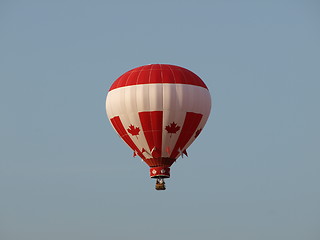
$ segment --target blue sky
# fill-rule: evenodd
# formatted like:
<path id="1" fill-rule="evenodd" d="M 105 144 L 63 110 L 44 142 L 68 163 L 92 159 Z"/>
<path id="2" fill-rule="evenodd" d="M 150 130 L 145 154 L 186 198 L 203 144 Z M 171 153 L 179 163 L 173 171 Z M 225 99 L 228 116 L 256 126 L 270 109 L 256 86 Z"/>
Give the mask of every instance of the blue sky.
<path id="1" fill-rule="evenodd" d="M 320 236 L 320 194 L 319 183 L 320 157 L 319 96 L 320 84 L 320 5 L 318 1 L 176 1 L 14 1 L 2 0 L 0 4 L 0 103 L 1 110 L 0 141 L 0 235 L 2 240 L 53 240 L 60 239 L 73 240 L 127 239 L 138 240 L 167 238 L 171 239 L 268 240 L 272 239 L 291 240 L 318 240 Z M 204 131 L 188 150 L 189 158 L 179 159 L 172 168 L 165 192 L 154 191 L 154 181 L 149 179 L 147 166 L 137 158 L 132 158 L 132 152 L 117 136 L 111 127 L 105 113 L 105 97 L 112 82 L 123 73 L 135 67 L 151 63 L 170 63 L 190 69 L 205 81 L 213 97 L 212 113 Z"/>

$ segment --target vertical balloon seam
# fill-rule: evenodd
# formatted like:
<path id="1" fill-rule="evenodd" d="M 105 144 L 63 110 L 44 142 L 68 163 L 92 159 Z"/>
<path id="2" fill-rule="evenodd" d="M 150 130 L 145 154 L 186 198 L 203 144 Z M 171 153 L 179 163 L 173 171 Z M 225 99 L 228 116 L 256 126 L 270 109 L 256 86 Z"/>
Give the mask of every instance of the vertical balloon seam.
<path id="1" fill-rule="evenodd" d="M 157 150 L 160 152 L 160 156 L 161 158 L 164 157 L 162 151 L 163 135 L 164 121 L 163 121 L 164 116 L 163 93 L 163 74 L 162 70 L 161 65 L 158 65 L 160 70 L 160 77 L 161 81 L 160 86 L 162 87 L 158 87 L 158 88 L 160 92 L 158 93 L 157 94 L 157 101 L 159 102 L 161 111 L 162 111 L 161 122 L 161 128 L 159 129 L 157 129 L 157 131 L 161 131 L 157 133 L 157 138 L 160 137 L 161 142 L 157 139 L 157 143 L 159 141 L 159 143 L 157 144 L 161 145 L 157 147 L 161 148 Z M 159 100 L 160 98 L 160 102 Z"/>
<path id="2" fill-rule="evenodd" d="M 162 137 L 163 119 L 163 111 L 156 111 L 150 115 L 154 117 L 152 117 L 152 121 L 157 125 L 152 127 L 155 129 L 155 143 L 154 143 L 156 148 L 159 154 L 159 150 L 161 150 L 162 144 Z M 154 120 L 159 119 L 160 119 L 160 124 L 157 124 L 157 121 Z M 161 160 L 162 154 L 160 151 L 160 162 Z M 158 162 L 157 158 L 156 161 Z M 158 149 L 159 147 L 160 149 Z"/>
<path id="3" fill-rule="evenodd" d="M 178 109 L 178 111 L 173 111 L 174 113 L 174 118 L 176 122 L 181 122 L 181 126 L 179 134 L 175 140 L 174 145 L 173 144 L 172 149 L 170 154 L 170 158 L 172 158 L 176 159 L 180 156 L 175 157 L 173 154 L 174 150 L 179 138 L 182 133 L 182 128 L 184 120 L 182 118 L 183 115 L 185 119 L 185 112 L 184 114 L 181 110 L 183 107 L 179 101 L 176 100 L 179 98 L 179 94 L 178 87 L 183 86 L 181 85 L 175 84 L 175 96 L 177 96 L 177 98 L 175 100 L 175 109 Z M 177 116 L 178 114 L 178 118 Z"/>
<path id="4" fill-rule="evenodd" d="M 180 124 L 181 127 L 179 131 L 179 135 L 178 135 L 173 143 L 171 152 L 169 157 L 171 158 L 178 159 L 179 157 L 179 155 L 175 155 L 176 147 L 179 141 L 179 139 L 181 135 L 182 133 L 183 135 L 183 127 L 186 115 L 186 113 L 183 113 L 183 112 L 179 110 L 180 111 L 175 111 L 175 113 L 178 112 L 179 119 L 175 119 L 176 122 L 180 122 L 181 126 Z"/>
<path id="5" fill-rule="evenodd" d="M 170 106 L 168 110 L 170 120 L 169 123 L 170 123 L 172 119 L 173 122 L 176 117 L 176 115 L 177 111 L 170 111 L 171 107 L 172 108 L 171 104 L 173 104 L 171 100 L 171 93 L 170 96 Z M 173 85 L 174 83 L 175 96 L 179 95 L 178 94 L 176 81 L 174 72 L 171 66 L 172 65 L 167 65 L 172 74 L 174 82 Z M 172 109 L 179 109 L 181 108 L 177 106 L 178 104 L 178 102 L 176 98 L 174 102 L 175 107 Z M 171 159 L 172 152 L 174 148 L 174 145 L 172 149 L 171 150 L 171 154 L 170 152 L 169 156 Z M 171 88 L 170 91 L 172 91 Z"/>
<path id="6" fill-rule="evenodd" d="M 123 92 L 122 90 L 124 97 L 121 99 L 125 99 L 123 100 L 125 109 L 122 109 L 121 114 L 122 115 L 124 119 L 126 115 L 127 120 L 129 120 L 130 124 L 132 124 L 132 119 L 131 115 L 130 106 L 129 108 L 126 100 L 127 91 L 131 89 L 129 88 L 130 89 L 126 88 L 123 88 Z M 129 126 L 124 126 L 124 131 L 125 129 L 126 133 L 130 139 L 134 142 L 132 138 L 131 138 L 129 134 L 128 129 Z M 124 115 L 123 113 L 125 113 L 126 112 L 128 114 Z M 137 147 L 138 149 L 138 146 L 139 145 L 135 144 Z M 123 126 L 123 121 L 122 124 Z"/>
<path id="7" fill-rule="evenodd" d="M 150 101 L 152 98 L 152 96 L 150 96 L 150 89 L 151 77 L 152 69 L 154 65 L 150 65 L 150 69 L 148 69 L 149 76 L 148 77 L 148 83 L 149 83 L 148 87 L 149 91 L 148 90 L 149 99 L 149 103 L 150 105 L 148 109 L 149 111 L 149 113 L 148 113 L 150 121 L 151 129 L 150 128 L 152 135 L 151 133 L 152 139 L 153 144 L 155 144 L 155 140 L 154 131 L 153 121 L 151 119 L 151 111 L 150 113 L 151 109 L 152 111 Z M 151 156 L 151 158 L 153 158 L 152 151 L 152 150 L 153 149 L 149 148 Z M 156 96 L 155 97 L 156 99 Z"/>
<path id="8" fill-rule="evenodd" d="M 161 73 L 162 87 L 162 98 L 163 114 L 162 118 L 163 116 L 162 123 L 163 121 L 162 128 L 162 135 L 161 152 L 161 156 L 165 156 L 166 151 L 164 149 L 168 146 L 164 146 L 165 138 L 166 140 L 166 135 L 164 129 L 165 125 L 165 118 L 164 118 L 166 113 L 166 109 L 164 109 L 165 103 L 165 87 L 163 82 L 164 82 L 163 72 L 162 69 L 162 65 L 159 64 Z"/>
<path id="9" fill-rule="evenodd" d="M 193 86 L 192 88 L 186 88 L 188 89 L 186 93 L 187 94 L 186 99 L 186 101 L 184 100 L 188 105 L 188 109 L 192 109 L 193 110 L 194 101 L 193 94 L 195 90 Z M 182 148 L 181 151 L 182 152 L 186 150 L 188 146 L 187 145 L 188 141 L 189 142 L 191 138 L 192 140 L 193 132 L 192 134 L 191 132 L 190 137 L 186 142 Z M 193 118 L 188 129 L 188 131 L 191 131 L 193 125 L 196 124 L 195 119 L 196 118 Z M 183 72 L 183 74 L 185 78 L 185 74 Z M 193 73 L 191 76 L 193 77 Z M 183 156 L 183 153 L 182 154 Z"/>
<path id="10" fill-rule="evenodd" d="M 162 95 L 162 125 L 161 132 L 160 134 L 162 135 L 161 142 L 161 148 L 159 150 L 161 154 L 161 157 L 164 157 L 165 155 L 165 151 L 163 151 L 164 147 L 163 145 L 165 136 L 164 131 L 164 124 L 165 126 L 164 119 L 165 112 L 164 105 L 164 98 L 165 100 L 164 93 L 164 84 L 163 69 L 161 64 L 159 64 L 161 80 L 162 84 L 161 82 L 162 91 L 160 95 Z M 162 163 L 164 164 L 163 160 Z"/>
<path id="11" fill-rule="evenodd" d="M 138 109 L 137 96 L 137 90 L 136 85 L 133 85 L 132 88 L 134 87 L 134 93 L 132 94 L 132 90 L 130 94 L 131 94 L 134 96 L 134 100 L 133 103 L 130 103 L 134 105 L 135 109 Z M 128 79 L 130 78 L 131 74 L 130 75 Z"/>
<path id="12" fill-rule="evenodd" d="M 137 91 L 138 93 L 137 89 L 135 89 L 134 94 L 135 94 L 135 98 L 137 110 L 138 110 L 138 104 Z M 140 73 L 140 72 L 140 70 L 136 79 L 136 82 L 139 77 Z M 141 153 L 142 155 L 143 157 L 143 153 Z M 142 151 L 142 149 L 139 150 Z M 144 160 L 144 158 L 141 159 Z M 141 146 L 141 143 L 140 144 Z"/>
<path id="13" fill-rule="evenodd" d="M 146 88 L 148 92 L 147 92 L 145 96 L 148 96 L 148 105 L 147 110 L 145 109 L 142 110 L 144 111 L 149 111 L 149 120 L 150 118 L 151 101 L 150 94 L 150 85 L 151 84 L 146 84 Z M 150 83 L 150 79 L 151 75 L 149 67 L 149 65 L 146 65 L 141 68 L 140 72 L 145 71 L 148 75 L 148 82 Z M 150 149 L 149 144 L 146 138 L 146 136 L 144 136 L 146 140 L 148 148 L 147 154 L 150 156 L 147 158 L 152 160 L 149 160 L 153 162 L 152 155 L 151 150 L 153 149 Z M 155 165 L 153 163 L 151 164 Z M 153 141 L 154 143 L 154 140 Z"/>
<path id="14" fill-rule="evenodd" d="M 135 72 L 132 70 L 128 72 L 125 84 L 125 86 L 127 86 L 129 82 L 129 80 L 131 76 L 131 75 Z"/>
<path id="15" fill-rule="evenodd" d="M 179 70 L 180 74 L 184 77 L 182 77 L 183 81 L 182 83 L 184 84 L 188 84 L 188 80 L 185 74 L 185 70 L 181 68 L 179 68 Z"/>
<path id="16" fill-rule="evenodd" d="M 194 87 L 190 88 L 187 88 L 187 96 L 185 97 L 186 99 L 187 100 L 183 102 L 187 102 L 188 106 L 189 104 L 188 109 L 190 106 L 190 109 L 193 109 L 194 103 L 194 91 L 195 93 Z M 184 78 L 186 80 L 187 77 L 184 71 L 181 71 Z M 189 76 L 193 77 L 193 73 L 192 72 L 191 76 L 189 72 Z"/>
<path id="17" fill-rule="evenodd" d="M 143 112 L 138 112 L 139 118 L 139 122 L 140 120 L 142 130 L 144 134 L 145 139 L 147 144 L 146 147 L 148 147 L 149 150 L 150 148 L 150 144 L 152 141 L 152 139 L 150 139 L 150 131 L 149 131 L 151 127 L 150 126 L 149 112 L 145 111 L 144 112 L 142 111 Z"/>
<path id="18" fill-rule="evenodd" d="M 174 84 L 176 84 L 176 80 L 174 72 L 171 67 L 171 65 L 168 65 L 169 68 L 173 76 Z"/>
<path id="19" fill-rule="evenodd" d="M 175 84 L 174 83 L 172 90 L 170 88 L 170 91 L 174 91 L 174 95 L 175 97 L 174 101 L 171 100 L 172 98 L 170 93 L 170 108 L 171 108 L 174 110 L 172 112 L 171 109 L 169 109 L 168 114 L 169 112 L 170 117 L 170 121 L 167 123 L 170 124 L 171 122 L 175 122 L 179 123 L 180 121 L 181 115 L 179 115 L 181 111 L 181 106 L 178 106 L 179 102 L 177 101 L 178 97 L 178 93 L 177 86 L 179 85 Z M 178 135 L 177 138 L 176 137 L 175 142 L 169 143 L 173 145 L 172 146 L 171 153 L 170 151 L 169 157 L 172 158 L 172 156 L 171 155 L 174 149 L 174 147 L 178 138 Z M 181 133 L 181 128 L 179 134 L 180 135 Z"/>
<path id="20" fill-rule="evenodd" d="M 147 151 L 149 149 L 146 149 L 146 147 L 148 144 L 146 137 L 143 130 L 143 126 L 141 120 L 139 116 L 139 110 L 137 107 L 137 113 L 136 113 L 138 121 L 140 122 L 140 126 L 142 131 L 141 132 L 140 138 L 138 139 L 139 145 L 140 146 L 144 146 L 143 142 L 141 141 L 145 140 L 147 145 L 146 145 L 144 149 L 147 154 L 149 155 L 150 153 L 151 152 Z M 135 92 L 137 92 L 137 88 L 135 86 Z M 145 158 L 147 158 L 146 156 Z M 149 93 L 149 90 L 148 91 Z M 142 152 L 142 149 L 141 150 Z"/>
<path id="21" fill-rule="evenodd" d="M 165 130 L 166 122 L 164 121 L 168 118 L 165 118 L 165 117 L 167 113 L 165 108 L 163 107 L 166 105 L 165 102 L 165 86 L 166 85 L 162 84 L 162 97 L 163 113 L 163 118 L 162 135 L 163 135 L 162 138 L 162 143 L 161 152 L 164 157 L 166 154 L 165 148 L 168 146 L 165 146 L 165 141 L 166 143 L 165 139 L 167 138 Z M 163 80 L 163 76 L 162 74 L 162 78 Z"/>
<path id="22" fill-rule="evenodd" d="M 144 145 L 143 142 L 144 138 L 145 140 L 145 136 L 143 131 L 140 131 L 141 133 L 139 137 L 140 138 L 137 138 L 139 145 L 139 146 L 143 146 Z M 142 127 L 142 126 L 139 116 L 139 112 L 137 111 L 139 111 L 138 107 L 137 98 L 135 98 L 136 108 L 135 114 L 137 119 L 140 124 L 141 129 Z M 137 96 L 137 88 L 135 85 L 134 88 L 135 96 Z M 142 151 L 142 149 L 139 150 Z"/>
<path id="23" fill-rule="evenodd" d="M 141 73 L 144 69 L 145 68 L 147 67 L 145 66 L 141 66 L 143 67 L 140 67 L 138 75 L 136 79 L 136 83 L 135 87 L 139 86 L 138 85 L 139 79 L 141 75 Z M 143 102 L 143 107 L 145 103 L 145 101 L 148 102 L 149 104 L 148 108 L 150 108 L 150 98 L 148 97 L 147 101 L 145 99 Z M 148 94 L 144 95 L 146 96 L 150 95 L 149 94 L 149 88 L 146 88 L 148 92 Z M 140 139 L 139 141 L 139 145 L 142 146 L 143 146 L 143 143 L 142 145 Z M 142 130 L 143 134 L 143 138 L 146 139 L 143 131 Z M 151 153 L 147 152 L 147 149 L 144 150 L 148 153 L 146 154 L 150 154 Z M 142 124 L 140 120 L 141 129 L 142 128 Z M 137 113 L 139 110 L 140 109 L 137 109 Z M 140 121 L 139 117 L 138 115 L 138 118 Z M 139 115 L 139 113 L 136 114 Z M 142 149 L 141 150 L 142 152 Z M 145 158 L 146 160 L 146 157 Z"/>
<path id="24" fill-rule="evenodd" d="M 127 118 L 132 125 L 133 121 L 134 123 L 132 115 L 136 113 L 132 111 L 128 105 L 127 101 L 125 100 L 124 103 L 125 107 L 125 111 L 123 111 L 129 114 L 126 114 Z M 130 86 L 128 87 L 124 87 L 123 89 L 124 95 L 128 95 L 126 93 L 129 91 L 136 91 L 136 87 L 134 86 Z M 136 137 L 138 138 L 134 141 L 138 142 L 138 144 L 135 144 L 139 151 L 143 151 L 137 147 L 139 146 L 143 146 L 140 139 L 143 133 L 141 133 L 140 136 L 140 138 Z M 128 132 L 127 127 L 130 127 L 126 125 L 125 130 L 130 138 L 131 138 Z M 130 95 L 131 97 L 131 92 Z M 123 98 L 125 99 L 125 97 Z M 131 76 L 131 73 L 130 74 Z M 135 100 L 136 102 L 136 99 Z M 137 108 L 137 105 L 136 106 Z"/>
<path id="25" fill-rule="evenodd" d="M 150 70 L 149 68 L 148 72 L 149 73 L 148 80 L 149 85 L 151 82 L 152 70 L 154 66 L 155 65 L 150 65 Z"/>
<path id="26" fill-rule="evenodd" d="M 151 125 L 151 131 L 152 141 L 154 146 L 151 146 L 150 151 L 152 157 L 154 162 L 158 165 L 158 163 L 157 159 L 155 159 L 153 154 L 152 151 L 154 150 L 156 143 L 156 137 L 155 126 L 156 128 L 154 121 L 153 122 L 151 111 L 153 111 L 156 109 L 151 109 L 151 105 L 150 104 L 149 113 L 149 117 Z M 153 68 L 156 65 L 152 65 L 150 66 L 149 75 L 149 80 L 148 78 L 149 84 L 149 99 L 152 99 L 152 95 L 151 97 L 152 91 L 150 91 L 150 88 L 152 88 L 151 81 L 152 72 Z M 153 96 L 154 101 L 155 100 L 154 104 L 157 109 L 158 95 L 158 90 L 156 86 L 155 91 L 155 96 Z"/>
<path id="27" fill-rule="evenodd" d="M 141 72 L 141 68 L 138 72 L 138 75 L 137 75 L 135 84 L 138 85 L 138 83 L 140 76 Z"/>

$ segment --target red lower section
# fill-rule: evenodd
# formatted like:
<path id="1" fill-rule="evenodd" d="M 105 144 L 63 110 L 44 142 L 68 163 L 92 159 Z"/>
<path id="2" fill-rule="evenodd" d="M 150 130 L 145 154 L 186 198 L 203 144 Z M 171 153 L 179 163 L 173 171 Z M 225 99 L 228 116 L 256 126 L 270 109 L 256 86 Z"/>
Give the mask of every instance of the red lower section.
<path id="1" fill-rule="evenodd" d="M 159 166 L 161 167 L 151 167 L 150 170 L 150 177 L 153 178 L 159 178 L 157 177 L 165 178 L 169 178 L 170 176 L 170 168 L 168 167 L 163 167 Z"/>
<path id="2" fill-rule="evenodd" d="M 160 166 L 165 167 L 169 167 L 177 160 L 170 158 L 165 158 L 159 157 L 161 158 L 156 158 L 146 159 L 142 160 L 150 167 L 158 167 Z"/>

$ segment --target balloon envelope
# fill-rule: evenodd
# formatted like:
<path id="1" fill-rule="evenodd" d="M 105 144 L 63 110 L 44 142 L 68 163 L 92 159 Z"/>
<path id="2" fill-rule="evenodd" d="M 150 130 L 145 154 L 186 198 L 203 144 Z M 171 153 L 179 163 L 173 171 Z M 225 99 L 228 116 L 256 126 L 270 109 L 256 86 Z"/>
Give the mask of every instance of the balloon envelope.
<path id="1" fill-rule="evenodd" d="M 180 155 L 186 154 L 186 150 L 198 136 L 204 127 L 210 114 L 211 104 L 211 99 L 209 91 L 204 82 L 194 73 L 184 68 L 177 66 L 165 64 L 152 64 L 135 68 L 127 72 L 118 78 L 112 85 L 109 90 L 106 101 L 106 109 L 108 117 L 113 127 L 118 134 L 134 152 L 134 155 L 140 156 L 150 167 L 150 176 L 154 178 L 159 177 L 170 177 L 170 167 Z"/>

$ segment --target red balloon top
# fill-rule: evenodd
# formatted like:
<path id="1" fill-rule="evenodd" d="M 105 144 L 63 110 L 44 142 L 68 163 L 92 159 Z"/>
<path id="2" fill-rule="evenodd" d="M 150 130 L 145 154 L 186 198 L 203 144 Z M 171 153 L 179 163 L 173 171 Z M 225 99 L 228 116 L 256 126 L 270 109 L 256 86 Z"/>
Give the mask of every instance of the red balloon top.
<path id="1" fill-rule="evenodd" d="M 128 86 L 143 84 L 165 83 L 178 84 L 185 84 L 199 86 L 207 89 L 207 87 L 203 81 L 195 74 L 189 70 L 178 66 L 165 64 L 151 64 L 149 65 L 141 66 L 133 69 L 125 73 L 116 80 L 112 85 L 109 90 L 110 91 L 117 88 Z"/>

